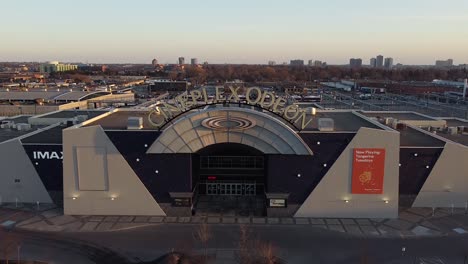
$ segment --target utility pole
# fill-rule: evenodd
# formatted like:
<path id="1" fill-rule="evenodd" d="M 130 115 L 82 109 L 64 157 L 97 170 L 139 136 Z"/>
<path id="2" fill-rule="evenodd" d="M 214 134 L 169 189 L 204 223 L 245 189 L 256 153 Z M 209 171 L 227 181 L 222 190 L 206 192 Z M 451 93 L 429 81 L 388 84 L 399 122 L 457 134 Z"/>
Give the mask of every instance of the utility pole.
<path id="1" fill-rule="evenodd" d="M 465 74 L 464 85 L 463 92 L 462 97 L 463 95 L 462 99 L 465 103 L 466 101 L 466 95 L 468 83 L 468 77 L 467 68 L 466 64 L 464 70 Z M 466 106 L 467 110 L 465 110 L 465 119 L 468 119 L 468 105 Z"/>
<path id="2" fill-rule="evenodd" d="M 465 75 L 464 84 L 463 91 L 463 95 L 462 100 L 465 101 L 466 99 L 467 85 L 468 87 L 467 81 L 468 83 L 468 76 L 467 67 L 465 63 L 464 71 Z"/>

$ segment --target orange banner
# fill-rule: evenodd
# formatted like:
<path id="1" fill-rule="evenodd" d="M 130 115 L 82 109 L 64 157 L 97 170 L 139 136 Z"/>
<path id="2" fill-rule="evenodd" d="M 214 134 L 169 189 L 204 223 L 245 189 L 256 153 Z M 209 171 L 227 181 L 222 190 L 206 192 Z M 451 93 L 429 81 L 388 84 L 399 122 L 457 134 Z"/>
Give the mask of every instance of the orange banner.
<path id="1" fill-rule="evenodd" d="M 352 194 L 383 194 L 383 184 L 385 164 L 385 149 L 376 149 L 358 148 L 353 150 L 353 159 L 352 182 Z"/>

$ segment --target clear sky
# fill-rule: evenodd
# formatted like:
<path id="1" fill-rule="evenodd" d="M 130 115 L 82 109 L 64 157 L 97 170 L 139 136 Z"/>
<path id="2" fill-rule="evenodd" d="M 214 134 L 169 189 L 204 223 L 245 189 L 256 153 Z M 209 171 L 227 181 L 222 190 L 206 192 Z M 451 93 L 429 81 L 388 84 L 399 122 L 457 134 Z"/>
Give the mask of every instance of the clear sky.
<path id="1" fill-rule="evenodd" d="M 192 57 L 212 63 L 265 63 L 269 60 L 274 60 L 278 63 L 298 58 L 324 60 L 332 64 L 343 64 L 348 62 L 350 57 L 361 57 L 367 64 L 370 57 L 380 54 L 405 64 L 433 64 L 435 60 L 453 58 L 456 64 L 468 63 L 468 0 L 240 0 L 132 0 L 3 0 L 0 6 L 0 61 L 46 61 L 50 60 L 104 63 L 122 62 L 129 63 L 149 63 L 155 57 L 161 62 L 174 63 L 180 55 L 188 60 Z"/>

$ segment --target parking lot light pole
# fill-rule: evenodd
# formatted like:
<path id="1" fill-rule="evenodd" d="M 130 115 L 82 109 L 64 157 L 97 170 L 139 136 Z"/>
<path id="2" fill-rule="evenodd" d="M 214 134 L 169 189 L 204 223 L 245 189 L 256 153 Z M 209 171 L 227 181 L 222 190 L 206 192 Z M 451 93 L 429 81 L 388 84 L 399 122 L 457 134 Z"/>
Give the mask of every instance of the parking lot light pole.
<path id="1" fill-rule="evenodd" d="M 17 247 L 17 264 L 20 264 L 20 253 L 21 245 L 18 244 Z"/>

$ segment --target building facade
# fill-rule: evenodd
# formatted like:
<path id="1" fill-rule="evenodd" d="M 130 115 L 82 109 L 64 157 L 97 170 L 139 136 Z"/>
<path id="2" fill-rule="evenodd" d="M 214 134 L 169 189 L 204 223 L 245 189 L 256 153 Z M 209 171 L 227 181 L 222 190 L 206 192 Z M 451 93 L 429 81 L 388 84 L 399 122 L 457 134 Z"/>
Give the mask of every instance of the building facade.
<path id="1" fill-rule="evenodd" d="M 116 109 L 108 112 L 79 113 L 70 111 L 65 114 L 59 112 L 30 119 L 31 124 L 49 126 L 1 141 L 0 146 L 2 173 L 0 191 L 3 202 L 50 203 L 63 204 L 65 215 L 154 215 L 187 216 L 218 206 L 223 202 L 243 201 L 236 206 L 247 212 L 245 201 L 254 201 L 252 210 L 258 215 L 277 217 L 323 217 L 396 218 L 400 207 L 465 207 L 468 199 L 468 170 L 464 164 L 468 157 L 468 141 L 465 136 L 467 120 L 451 119 L 437 119 L 411 112 L 377 112 L 299 109 L 293 105 L 273 107 L 279 98 L 269 102 L 262 102 L 250 97 L 255 104 L 228 101 L 212 103 L 180 112 L 170 106 L 162 104 L 151 110 Z M 437 135 L 426 129 L 440 129 Z M 172 117 L 169 111 L 176 111 Z"/>
<path id="2" fill-rule="evenodd" d="M 78 69 L 78 65 L 72 64 L 64 64 L 58 62 L 58 61 L 55 61 L 44 64 L 41 64 L 39 67 L 40 72 L 46 73 L 57 72 L 62 72 L 76 70 Z"/>
<path id="3" fill-rule="evenodd" d="M 291 66 L 304 66 L 304 60 L 297 59 L 295 60 L 291 60 L 290 63 Z"/>
<path id="4" fill-rule="evenodd" d="M 393 68 L 393 64 L 394 64 L 393 58 L 385 58 L 384 65 L 384 66 L 386 69 L 390 69 Z"/>
<path id="5" fill-rule="evenodd" d="M 350 67 L 353 68 L 358 68 L 362 67 L 362 59 L 358 58 L 351 58 L 350 61 Z"/>
<path id="6" fill-rule="evenodd" d="M 180 65 L 184 65 L 185 63 L 185 58 L 183 57 L 179 57 L 178 60 L 178 64 Z"/>
<path id="7" fill-rule="evenodd" d="M 384 66 L 384 57 L 382 55 L 378 55 L 376 58 L 376 67 L 381 68 Z"/>

